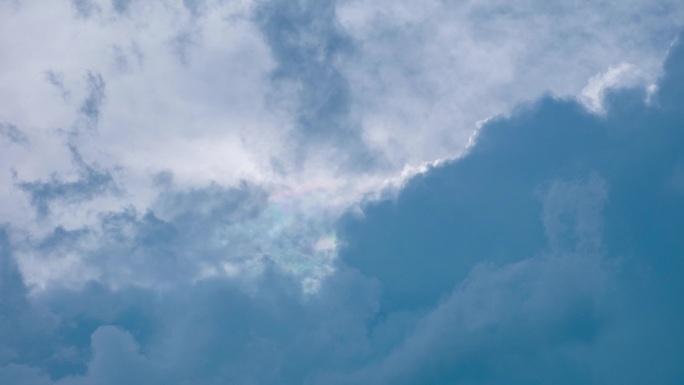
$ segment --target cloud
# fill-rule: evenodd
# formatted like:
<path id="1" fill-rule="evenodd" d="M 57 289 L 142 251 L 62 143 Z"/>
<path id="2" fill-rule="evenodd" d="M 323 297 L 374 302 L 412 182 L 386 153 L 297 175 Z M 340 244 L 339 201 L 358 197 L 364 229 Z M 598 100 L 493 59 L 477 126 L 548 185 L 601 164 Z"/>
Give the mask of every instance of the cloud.
<path id="1" fill-rule="evenodd" d="M 124 13 L 127 11 L 133 0 L 112 0 L 112 6 L 114 10 L 120 13 Z"/>
<path id="2" fill-rule="evenodd" d="M 343 72 L 350 81 L 354 113 L 361 116 L 365 138 L 371 148 L 379 148 L 391 161 L 416 163 L 437 158 L 452 158 L 461 152 L 477 121 L 509 110 L 522 101 L 534 100 L 547 92 L 561 97 L 580 95 L 590 79 L 628 62 L 631 69 L 622 79 L 628 85 L 654 83 L 670 41 L 682 26 L 682 12 L 675 2 L 647 3 L 638 0 L 611 4 L 586 1 L 575 2 L 563 1 L 549 5 L 545 2 L 529 1 L 514 6 L 498 0 L 445 3 L 437 1 L 381 1 L 350 0 L 338 2 L 337 12 L 342 28 L 356 44 L 356 52 Z"/>
<path id="3" fill-rule="evenodd" d="M 492 1 L 459 4 L 331 2 L 99 1 L 0 3 L 1 31 L 23 30 L 14 44 L 0 38 L 0 48 L 12 53 L 0 65 L 1 175 L 0 294 L 0 382 L 62 385 L 128 383 L 162 384 L 537 383 L 677 383 L 682 381 L 682 252 L 682 112 L 684 53 L 681 42 L 671 46 L 662 73 L 658 66 L 675 29 L 681 26 L 681 7 L 675 2 L 541 6 L 533 1 L 514 7 Z M 578 99 L 584 88 L 603 111 L 597 115 Z M 611 67 L 627 62 L 637 75 L 624 81 Z"/>
<path id="4" fill-rule="evenodd" d="M 17 385 L 47 385 L 51 383 L 50 379 L 33 369 L 25 365 L 20 365 L 10 364 L 0 369 L 0 379 L 5 383 Z"/>
<path id="5" fill-rule="evenodd" d="M 606 327 L 605 299 L 617 272 L 611 261 L 605 258 L 596 240 L 601 238 L 600 218 L 606 198 L 604 182 L 594 176 L 587 180 L 574 182 L 556 181 L 542 194 L 543 221 L 548 240 L 548 251 L 510 263 L 474 262 L 463 281 L 452 280 L 453 289 L 438 302 L 434 300 L 422 303 L 429 311 L 412 326 L 405 340 L 379 363 L 362 369 L 338 383 L 500 383 L 575 383 L 580 380 L 591 382 L 590 374 L 583 372 L 582 351 L 591 348 Z M 393 322 L 392 316 L 396 309 L 386 309 L 386 319 L 374 326 L 380 330 Z M 409 273 L 404 276 L 405 280 L 421 279 L 422 283 L 430 282 L 430 277 L 415 277 Z M 435 256 L 425 253 L 413 255 L 415 259 L 424 261 Z M 451 254 L 444 258 L 457 259 L 463 255 Z M 558 245 L 559 238 L 567 238 L 567 244 Z M 432 273 L 436 273 L 441 267 L 431 266 Z"/>
<path id="6" fill-rule="evenodd" d="M 94 166 L 89 165 L 84 162 L 79 153 L 74 147 L 70 147 L 74 163 L 77 165 L 79 176 L 78 181 L 68 182 L 62 181 L 55 175 L 52 176 L 50 181 L 18 182 L 19 188 L 30 196 L 31 203 L 35 208 L 39 216 L 44 217 L 49 214 L 49 207 L 52 202 L 59 200 L 69 203 L 75 203 L 84 200 L 89 200 L 98 195 L 103 194 L 108 192 L 112 193 L 116 192 L 116 187 L 110 172 L 99 170 Z M 96 111 L 91 113 L 97 115 Z"/>
<path id="7" fill-rule="evenodd" d="M 289 2 L 275 1 L 121 1 L 99 0 L 57 2 L 48 6 L 34 0 L 4 4 L 0 24 L 11 41 L 0 41 L 3 51 L 10 52 L 3 61 L 0 120 L 23 132 L 32 145 L 2 153 L 1 183 L 13 186 L 13 171 L 21 181 L 79 180 L 79 169 L 72 163 L 70 147 L 76 148 L 85 162 L 107 170 L 122 194 L 85 199 L 64 209 L 54 207 L 40 225 L 25 216 L 24 209 L 32 203 L 17 186 L 3 192 L 2 216 L 40 237 L 60 226 L 70 230 L 97 224 L 98 216 L 132 207 L 144 214 L 159 194 L 151 181 L 158 173 L 171 172 L 179 189 L 199 189 L 215 183 L 230 190 L 246 180 L 278 195 L 316 189 L 317 211 L 338 213 L 384 187 L 434 161 L 456 158 L 463 152 L 478 121 L 509 111 L 515 104 L 546 93 L 579 96 L 589 79 L 625 62 L 635 69 L 627 84 L 653 83 L 670 40 L 682 24 L 680 4 L 667 0 L 646 4 L 635 2 L 599 6 L 592 2 L 571 6 L 563 2 L 550 7 L 531 2 L 514 9 L 494 1 L 449 4 L 406 1 L 390 5 L 360 1 Z"/>
<path id="8" fill-rule="evenodd" d="M 71 3 L 78 15 L 85 18 L 89 17 L 94 13 L 100 10 L 97 4 L 98 3 L 94 3 L 90 0 L 72 0 Z"/>
<path id="9" fill-rule="evenodd" d="M 15 231 L 21 268 L 28 283 L 37 288 L 45 288 L 53 284 L 80 287 L 93 280 L 115 287 L 138 285 L 151 288 L 174 287 L 178 284 L 219 277 L 247 280 L 260 273 L 266 264 L 271 263 L 301 279 L 306 290 L 314 290 L 333 270 L 336 247 L 333 223 L 338 214 L 334 211 L 325 211 L 315 197 L 304 194 L 298 197 L 275 197 L 261 187 L 246 183 L 236 188 L 225 188 L 215 184 L 197 189 L 179 189 L 167 174 L 159 177 L 159 195 L 148 210 L 142 211 L 130 207 L 99 214 L 94 223 L 73 228 L 58 226 L 42 234 Z M 87 194 L 103 193 L 99 188 L 87 189 L 79 183 L 46 183 L 31 191 L 38 208 L 67 200 L 98 199 Z"/>
<path id="10" fill-rule="evenodd" d="M 305 154 L 315 151 L 333 151 L 336 155 L 327 159 L 334 171 L 337 167 L 373 168 L 375 160 L 361 137 L 362 127 L 351 113 L 352 96 L 349 82 L 343 72 L 346 60 L 355 50 L 354 41 L 339 27 L 336 17 L 336 1 L 309 1 L 294 3 L 286 1 L 263 2 L 256 13 L 259 26 L 277 63 L 272 73 L 275 90 L 272 97 L 274 103 L 283 104 L 285 108 L 293 110 L 295 129 L 292 135 L 296 147 Z M 317 159 L 322 155 L 316 153 L 309 155 Z M 298 161 L 303 162 L 307 158 L 303 158 Z"/>
<path id="11" fill-rule="evenodd" d="M 250 383 L 627 383 L 675 383 L 681 379 L 683 313 L 677 305 L 683 296 L 681 251 L 682 191 L 670 182 L 682 163 L 679 98 L 682 45 L 674 47 L 654 103 L 644 103 L 645 89 L 621 89 L 606 95 L 606 115 L 591 115 L 578 102 L 547 97 L 517 110 L 513 115 L 486 123 L 466 156 L 435 167 L 410 181 L 394 201 L 371 203 L 363 208 L 364 217 L 350 216 L 341 225 L 342 254 L 335 273 L 322 280 L 317 292 L 304 294 L 298 280 L 277 264 L 265 260 L 261 273 L 244 280 L 213 275 L 199 281 L 172 279 L 173 286 L 111 285 L 99 278 L 80 286 L 54 286 L 30 295 L 14 262 L 16 244 L 5 234 L 2 255 L 3 325 L 21 325 L 0 330 L 4 335 L 0 376 L 11 383 L 106 384 L 123 382 L 179 384 Z M 165 267 L 155 253 L 181 253 L 209 241 L 219 222 L 246 225 L 269 209 L 265 196 L 245 185 L 241 190 L 203 189 L 179 194 L 170 190 L 173 181 L 161 176 L 157 182 L 166 189 L 153 212 L 105 217 L 102 224 L 111 244 L 93 255 L 92 266 L 134 267 L 144 278 Z M 81 235 L 61 232 L 44 241 L 45 251 L 71 247 Z M 209 249 L 194 248 L 186 251 L 189 258 L 206 257 Z M 185 273 L 190 265 L 178 264 L 170 269 Z"/>
<path id="12" fill-rule="evenodd" d="M 347 219 L 342 258 L 365 275 L 376 277 L 382 285 L 381 318 L 376 329 L 401 327 L 406 338 L 388 357 L 339 381 L 383 383 L 502 383 L 595 383 L 677 382 L 682 374 L 675 361 L 684 354 L 678 344 L 683 335 L 674 329 L 684 314 L 671 306 L 684 294 L 684 286 L 673 276 L 684 268 L 680 258 L 684 245 L 672 230 L 681 227 L 681 216 L 666 214 L 682 212 L 681 193 L 669 183 L 682 159 L 678 150 L 683 140 L 677 90 L 683 86 L 678 76 L 681 44 L 669 56 L 656 107 L 644 104 L 644 89 L 615 90 L 608 96 L 607 115 L 603 118 L 588 114 L 575 102 L 546 98 L 520 109 L 514 116 L 486 123 L 468 154 L 412 180 L 395 201 L 368 206 L 364 217 Z M 657 355 L 658 368 L 645 373 L 637 357 Z M 406 325 L 392 318 L 407 311 L 427 314 Z M 653 323 L 667 325 L 663 331 L 652 334 Z M 650 316 L 640 316 L 646 307 Z"/>
<path id="13" fill-rule="evenodd" d="M 33 304 L 27 296 L 28 292 L 15 262 L 11 244 L 6 230 L 3 226 L 0 230 L 0 338 L 2 342 L 0 346 L 0 378 L 10 384 L 33 383 L 39 383 L 41 375 L 40 369 L 31 368 L 36 364 L 43 365 L 45 354 L 50 354 L 51 347 L 45 345 L 45 341 L 49 339 L 54 331 L 56 320 L 52 315 Z"/>
<path id="14" fill-rule="evenodd" d="M 615 67 L 610 67 L 605 73 L 591 77 L 587 85 L 581 92 L 581 99 L 586 106 L 594 112 L 599 113 L 604 112 L 602 103 L 603 95 L 606 89 L 615 88 L 619 86 L 625 86 L 637 84 L 638 74 L 633 65 L 626 63 L 622 63 Z"/>
<path id="15" fill-rule="evenodd" d="M 8 141 L 13 144 L 25 144 L 28 140 L 25 134 L 14 125 L 10 124 L 2 123 L 4 124 L 0 124 L 0 134 L 4 137 L 5 141 Z"/>
<path id="16" fill-rule="evenodd" d="M 129 333 L 112 326 L 104 326 L 98 328 L 92 335 L 92 343 L 93 357 L 88 367 L 86 375 L 73 378 L 66 378 L 60 381 L 59 384 L 109 384 L 134 383 L 146 383 L 150 384 L 159 383 L 151 369 L 149 361 L 138 353 L 138 348 L 133 338 Z"/>
<path id="17" fill-rule="evenodd" d="M 92 73 L 88 73 L 87 80 L 88 93 L 86 98 L 80 108 L 80 112 L 89 120 L 91 128 L 92 127 L 96 126 L 100 115 L 100 109 L 105 97 L 105 82 L 101 75 Z"/>

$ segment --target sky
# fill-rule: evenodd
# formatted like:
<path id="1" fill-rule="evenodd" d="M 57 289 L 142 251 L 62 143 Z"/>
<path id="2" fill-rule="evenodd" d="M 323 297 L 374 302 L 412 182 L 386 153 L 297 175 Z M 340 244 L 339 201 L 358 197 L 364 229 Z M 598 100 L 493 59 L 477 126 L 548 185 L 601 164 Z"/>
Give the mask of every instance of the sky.
<path id="1" fill-rule="evenodd" d="M 293 0 L 0 0 L 0 385 L 200 384 L 682 384 L 684 380 L 684 150 L 684 4 L 677 0 L 537 1 Z"/>

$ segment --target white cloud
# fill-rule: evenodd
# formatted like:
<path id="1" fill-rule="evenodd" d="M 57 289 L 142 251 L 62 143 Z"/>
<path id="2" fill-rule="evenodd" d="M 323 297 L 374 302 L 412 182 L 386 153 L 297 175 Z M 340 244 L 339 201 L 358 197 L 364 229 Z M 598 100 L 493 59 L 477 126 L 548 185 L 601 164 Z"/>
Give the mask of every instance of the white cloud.
<path id="1" fill-rule="evenodd" d="M 245 1 L 77 1 L 45 2 L 29 0 L 0 3 L 0 86 L 0 124 L 14 126 L 27 137 L 24 143 L 1 143 L 0 214 L 10 223 L 15 240 L 41 240 L 59 227 L 69 230 L 96 229 L 107 214 L 132 209 L 139 215 L 155 208 L 161 190 L 154 178 L 166 172 L 173 176 L 173 187 L 180 192 L 203 189 L 213 183 L 228 190 L 247 180 L 273 196 L 265 213 L 287 207 L 290 216 L 285 227 L 266 214 L 252 224 L 260 230 L 238 236 L 253 237 L 252 248 L 273 254 L 280 243 L 302 238 L 308 244 L 296 246 L 298 259 L 311 258 L 309 271 L 327 271 L 336 251 L 319 240 L 334 236 L 334 220 L 349 207 L 402 186 L 404 180 L 437 161 L 458 157 L 470 142 L 477 123 L 545 93 L 582 98 L 598 112 L 603 89 L 625 84 L 636 73 L 640 82 L 654 82 L 671 38 L 684 23 L 682 6 L 675 1 L 641 2 L 525 2 L 514 5 L 498 1 L 441 2 L 344 0 L 337 3 L 277 3 Z M 76 148 L 84 163 L 109 174 L 118 189 L 80 199 L 52 199 L 49 216 L 39 219 L 20 183 L 58 181 L 78 184 L 83 176 L 70 148 Z M 67 271 L 79 271 L 84 255 L 77 251 L 62 262 L 48 261 L 42 269 L 28 251 L 19 264 L 38 286 Z M 267 9 L 302 25 L 286 40 L 278 17 L 267 27 L 254 11 Z M 334 100 L 341 100 L 328 106 L 335 115 L 327 120 L 320 98 Z M 310 138 L 318 130 L 331 133 L 328 142 Z M 291 73 L 276 80 L 275 71 L 286 66 Z M 301 120 L 307 116 L 312 126 L 302 131 Z M 267 28 L 274 28 L 276 39 L 269 39 Z M 81 277 L 105 277 L 98 271 Z M 297 52 L 280 52 L 278 44 Z M 609 69 L 616 63 L 631 63 Z"/>
<path id="2" fill-rule="evenodd" d="M 397 2 L 346 0 L 340 2 L 337 10 L 341 24 L 358 43 L 358 50 L 344 70 L 351 82 L 356 110 L 362 118 L 367 140 L 386 154 L 394 164 L 414 163 L 439 157 L 452 158 L 461 152 L 479 120 L 507 111 L 520 102 L 532 100 L 545 93 L 579 98 L 588 79 L 618 63 L 632 63 L 632 71 L 639 73 L 644 82 L 653 82 L 660 74 L 660 67 L 669 44 L 684 22 L 684 14 L 681 5 L 671 1 L 658 2 L 626 1 L 622 2 L 568 1 L 553 2 L 529 1 L 512 3 L 499 1 L 471 1 L 451 3 L 404 0 Z M 602 86 L 617 85 L 615 76 L 600 77 Z"/>
<path id="3" fill-rule="evenodd" d="M 0 383 L 60 385 L 138 383 L 152 384 L 393 383 L 614 383 L 675 382 L 682 377 L 682 313 L 676 305 L 683 296 L 680 225 L 682 172 L 680 111 L 682 50 L 669 60 L 668 82 L 661 82 L 660 106 L 622 103 L 627 92 L 617 91 L 616 114 L 598 117 L 587 114 L 579 103 L 547 97 L 506 117 L 484 122 L 467 158 L 407 165 L 383 175 L 310 163 L 310 159 L 257 181 L 211 183 L 205 176 L 178 176 L 173 169 L 163 172 L 109 168 L 120 160 L 97 139 L 112 102 L 108 90 L 98 105 L 99 82 L 84 78 L 81 94 L 72 100 L 76 112 L 89 100 L 87 113 L 73 112 L 80 126 L 65 129 L 53 144 L 45 135 L 45 148 L 65 148 L 63 171 L 31 178 L 27 166 L 11 181 L 33 205 L 45 212 L 0 227 Z M 358 199 L 386 196 L 402 188 L 407 177 L 426 171 L 425 178 L 417 178 L 393 201 L 370 205 L 365 220 L 336 222 L 341 212 Z M 26 149 L 39 134 L 26 128 L 26 140 L 12 140 L 25 130 L 2 123 L 3 149 L 35 155 Z M 336 247 L 348 241 L 343 260 L 334 262 Z M 100 1 L 89 17 L 100 17 L 109 5 Z M 190 12 L 197 18 L 206 10 L 201 4 Z M 121 176 L 137 175 L 140 187 Z M 344 229 L 344 237 L 336 237 L 335 224 Z M 27 283 L 48 289 L 30 292 Z M 317 292 L 302 296 L 301 286 Z M 24 282 L 15 265 L 15 258 L 24 272 Z M 42 170 L 49 170 L 49 162 L 41 159 Z M 87 127 L 97 117 L 98 127 Z"/>
<path id="4" fill-rule="evenodd" d="M 580 99 L 585 106 L 591 111 L 597 113 L 604 113 L 603 99 L 604 95 L 607 90 L 622 87 L 626 87 L 639 85 L 640 81 L 638 69 L 634 65 L 627 63 L 622 63 L 617 66 L 612 66 L 605 72 L 591 77 L 586 86 L 582 89 Z M 656 91 L 648 89 L 650 94 Z"/>

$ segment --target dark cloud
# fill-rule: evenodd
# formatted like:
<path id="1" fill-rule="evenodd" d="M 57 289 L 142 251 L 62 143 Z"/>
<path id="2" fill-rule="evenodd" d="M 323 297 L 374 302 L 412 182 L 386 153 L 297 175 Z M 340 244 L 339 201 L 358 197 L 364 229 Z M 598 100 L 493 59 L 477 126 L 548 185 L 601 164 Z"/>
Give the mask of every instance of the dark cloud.
<path id="1" fill-rule="evenodd" d="M 138 281 L 155 274 L 183 276 L 201 261 L 216 259 L 241 249 L 240 232 L 223 234 L 228 243 L 212 246 L 218 228 L 230 223 L 244 226 L 264 209 L 267 193 L 246 184 L 234 190 L 217 186 L 177 192 L 169 175 L 157 178 L 161 193 L 155 207 L 144 215 L 131 210 L 103 216 L 98 228 L 79 231 L 59 229 L 42 241 L 43 251 L 77 247 L 79 238 L 102 233 L 88 263 L 115 274 L 117 268 L 140 272 L 129 284 L 114 285 L 92 282 L 80 288 L 52 287 L 29 296 L 13 258 L 13 245 L 7 236 L 0 237 L 0 321 L 0 379 L 10 383 L 103 384 L 125 383 L 164 384 L 492 384 L 600 384 L 675 384 L 684 381 L 684 309 L 679 305 L 684 297 L 684 236 L 684 190 L 681 183 L 684 160 L 683 91 L 684 45 L 674 46 L 653 104 L 645 104 L 646 93 L 639 89 L 616 90 L 606 96 L 606 116 L 590 115 L 575 101 L 544 98 L 485 125 L 467 155 L 412 179 L 395 200 L 366 205 L 363 217 L 348 216 L 339 226 L 343 247 L 338 269 L 315 294 L 302 294 L 300 283 L 265 259 L 264 273 L 253 279 L 209 278 L 195 282 L 180 280 L 150 289 Z M 177 257 L 187 263 L 164 263 Z"/>

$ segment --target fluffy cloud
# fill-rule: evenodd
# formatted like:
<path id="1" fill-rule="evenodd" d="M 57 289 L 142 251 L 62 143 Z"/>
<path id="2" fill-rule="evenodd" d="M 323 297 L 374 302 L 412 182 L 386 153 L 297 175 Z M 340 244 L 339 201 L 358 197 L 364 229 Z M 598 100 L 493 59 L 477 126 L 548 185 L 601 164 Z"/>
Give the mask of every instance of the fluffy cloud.
<path id="1" fill-rule="evenodd" d="M 2 50 L 12 53 L 0 65 L 0 164 L 2 230 L 0 246 L 0 382 L 11 384 L 96 384 L 341 383 L 676 383 L 682 381 L 682 283 L 684 164 L 682 122 L 684 47 L 673 44 L 656 87 L 662 57 L 682 17 L 677 3 L 559 3 L 551 7 L 529 2 L 514 8 L 494 2 L 368 4 L 360 1 L 328 2 L 118 1 L 81 0 L 44 5 L 31 1 L 1 2 L 0 28 L 22 44 L 0 38 Z M 395 195 L 379 200 L 388 186 Z"/>
<path id="2" fill-rule="evenodd" d="M 677 2 L 561 3 L 550 6 L 532 1 L 513 7 L 492 0 L 451 4 L 427 2 L 302 1 L 129 1 L 85 0 L 56 2 L 47 6 L 34 0 L 2 2 L 0 15 L 3 35 L 0 46 L 6 54 L 0 69 L 1 181 L 1 214 L 22 237 L 43 238 L 60 227 L 70 231 L 99 226 L 102 217 L 133 210 L 141 217 L 158 201 L 157 175 L 171 175 L 180 194 L 216 184 L 229 191 L 246 181 L 271 194 L 289 199 L 288 210 L 298 212 L 291 217 L 307 217 L 309 211 L 325 212 L 325 225 L 317 218 L 310 224 L 285 230 L 288 234 L 312 241 L 311 248 L 330 234 L 298 233 L 321 226 L 327 230 L 342 211 L 388 186 L 399 185 L 427 163 L 458 157 L 472 140 L 472 131 L 485 120 L 545 93 L 579 96 L 593 110 L 602 112 L 604 95 L 611 88 L 653 84 L 669 43 L 682 24 L 682 10 Z M 252 248 L 269 247 L 258 240 Z"/>
<path id="3" fill-rule="evenodd" d="M 681 29 L 682 9 L 674 2 L 646 3 L 638 0 L 615 3 L 600 1 L 560 1 L 552 3 L 533 0 L 515 4 L 494 0 L 447 3 L 436 1 L 388 1 L 344 0 L 337 5 L 340 22 L 357 43 L 357 53 L 345 71 L 351 83 L 355 111 L 362 119 L 365 137 L 370 144 L 387 150 L 388 159 L 401 162 L 407 159 L 413 162 L 451 157 L 460 152 L 478 121 L 505 112 L 522 101 L 530 101 L 546 93 L 560 96 L 588 94 L 586 101 L 593 108 L 600 109 L 600 84 L 617 86 L 654 83 L 659 73 L 659 68 L 671 38 Z"/>
<path id="4" fill-rule="evenodd" d="M 3 235 L 2 271 L 3 351 L 0 378 L 13 384 L 212 383 L 501 383 L 673 383 L 682 379 L 682 313 L 676 305 L 683 295 L 681 253 L 682 189 L 675 183 L 682 167 L 681 59 L 683 50 L 681 44 L 672 52 L 654 104 L 646 106 L 641 88 L 610 93 L 605 117 L 590 115 L 577 102 L 546 98 L 484 126 L 467 155 L 413 179 L 394 201 L 370 204 L 362 217 L 352 215 L 343 222 L 344 246 L 337 272 L 325 279 L 316 293 L 303 294 L 296 278 L 267 262 L 260 275 L 239 281 L 216 277 L 159 289 L 127 286 L 115 289 L 94 281 L 83 287 L 54 287 L 30 296 L 13 261 L 11 242 Z M 137 246 L 133 254 L 106 252 L 99 258 L 132 258 L 119 266 L 129 266 L 170 246 L 177 251 L 200 235 L 181 227 L 185 222 L 216 227 L 220 217 L 244 221 L 263 207 L 257 199 L 254 212 L 243 200 L 256 194 L 245 191 L 199 191 L 187 196 L 169 195 L 169 220 L 122 218 L 108 223 L 109 231 L 131 232 Z M 193 202 L 194 214 L 186 211 L 184 201 Z M 213 216 L 222 207 L 229 215 Z"/>
<path id="5" fill-rule="evenodd" d="M 675 229 L 681 228 L 682 191 L 673 184 L 683 159 L 679 150 L 683 140 L 681 107 L 681 43 L 672 51 L 658 92 L 651 107 L 644 103 L 645 90 L 637 88 L 609 93 L 606 117 L 591 116 L 575 102 L 546 98 L 520 109 L 513 117 L 487 123 L 466 156 L 413 179 L 395 201 L 371 205 L 361 218 L 350 217 L 344 226 L 348 248 L 342 250 L 342 258 L 362 273 L 380 280 L 383 290 L 379 309 L 382 316 L 370 333 L 386 334 L 385 328 L 404 338 L 386 357 L 348 377 L 340 377 L 339 383 L 640 383 L 646 381 L 674 384 L 683 377 L 676 360 L 682 357 L 681 332 L 676 329 L 684 315 L 675 305 L 684 293 L 684 287 L 676 276 L 681 273 L 683 245 Z M 421 314 L 408 322 L 405 314 Z"/>

